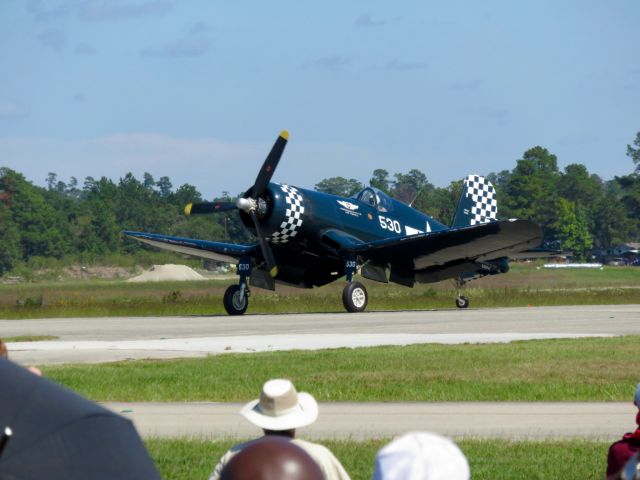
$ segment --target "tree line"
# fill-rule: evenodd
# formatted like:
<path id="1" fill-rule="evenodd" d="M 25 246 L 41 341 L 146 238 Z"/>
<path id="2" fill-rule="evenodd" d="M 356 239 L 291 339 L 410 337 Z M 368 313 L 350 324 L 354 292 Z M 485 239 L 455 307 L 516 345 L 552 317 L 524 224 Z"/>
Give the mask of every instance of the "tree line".
<path id="1" fill-rule="evenodd" d="M 48 175 L 45 187 L 36 186 L 20 173 L 4 167 L 0 169 L 0 275 L 35 257 L 55 257 L 75 256 L 87 262 L 111 253 L 131 254 L 145 246 L 120 236 L 121 230 L 135 230 L 206 239 L 244 242 L 252 240 L 234 213 L 187 217 L 182 212 L 186 203 L 202 201 L 202 194 L 193 186 L 186 183 L 175 189 L 167 176 L 156 180 L 148 172 L 139 180 L 129 173 L 115 183 L 112 179 L 86 177 L 81 186 L 75 176 L 65 183 L 53 172 Z M 603 180 L 581 164 L 572 164 L 559 171 L 556 156 L 539 146 L 527 150 L 512 169 L 486 175 L 497 189 L 500 218 L 522 218 L 532 220 L 543 227 L 546 241 L 554 246 L 574 252 L 577 258 L 585 258 L 591 250 L 640 239 L 640 131 L 626 152 L 636 166 L 629 175 Z M 386 169 L 375 169 L 368 184 L 380 189 L 446 224 L 450 224 L 461 192 L 462 181 L 455 181 L 444 187 L 436 187 L 429 182 L 426 174 L 417 169 L 391 175 Z M 316 190 L 349 197 L 366 186 L 354 179 L 330 177 L 315 185 Z M 217 200 L 230 200 L 231 196 L 225 191 Z"/>

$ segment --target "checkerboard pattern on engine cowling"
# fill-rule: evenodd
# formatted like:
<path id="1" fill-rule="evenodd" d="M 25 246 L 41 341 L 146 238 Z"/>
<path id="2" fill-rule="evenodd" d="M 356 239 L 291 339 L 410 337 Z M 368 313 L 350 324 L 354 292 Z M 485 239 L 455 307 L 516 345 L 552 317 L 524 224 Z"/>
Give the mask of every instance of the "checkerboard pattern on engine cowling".
<path id="1" fill-rule="evenodd" d="M 491 183 L 483 177 L 475 175 L 469 175 L 464 182 L 466 189 L 466 195 L 471 198 L 474 203 L 471 210 L 472 217 L 469 224 L 473 225 L 487 223 L 497 218 L 497 202 L 495 189 Z"/>
<path id="2" fill-rule="evenodd" d="M 285 199 L 287 206 L 285 213 L 285 220 L 281 223 L 279 231 L 272 234 L 271 241 L 277 244 L 283 244 L 288 242 L 291 238 L 295 237 L 303 223 L 302 216 L 305 210 L 302 197 L 299 193 L 296 188 L 286 185 L 280 185 L 280 187 L 285 194 Z"/>

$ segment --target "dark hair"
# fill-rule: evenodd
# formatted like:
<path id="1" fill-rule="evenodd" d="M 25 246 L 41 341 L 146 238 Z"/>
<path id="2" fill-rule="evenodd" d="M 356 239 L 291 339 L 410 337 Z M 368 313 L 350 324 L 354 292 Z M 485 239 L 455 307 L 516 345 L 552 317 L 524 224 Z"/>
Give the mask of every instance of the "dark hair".
<path id="1" fill-rule="evenodd" d="M 293 480 L 322 480 L 324 476 L 320 468 L 309 454 L 290 440 L 276 435 L 267 435 L 248 444 L 225 465 L 220 476 L 221 480 L 265 480 L 270 479 Z"/>

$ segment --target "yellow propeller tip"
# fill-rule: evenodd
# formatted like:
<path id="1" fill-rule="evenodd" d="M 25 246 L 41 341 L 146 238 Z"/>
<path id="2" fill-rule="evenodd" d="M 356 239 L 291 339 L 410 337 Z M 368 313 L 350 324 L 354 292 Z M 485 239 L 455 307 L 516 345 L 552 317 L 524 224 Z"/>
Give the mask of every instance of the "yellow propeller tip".
<path id="1" fill-rule="evenodd" d="M 185 206 L 184 211 L 185 215 L 189 216 L 191 214 L 192 204 L 193 203 L 190 203 Z"/>
<path id="2" fill-rule="evenodd" d="M 278 268 L 279 267 L 275 266 L 270 270 L 271 277 L 275 277 L 278 273 Z"/>
<path id="3" fill-rule="evenodd" d="M 288 140 L 289 136 L 289 132 L 286 130 L 284 130 L 280 132 L 279 136 L 285 139 L 286 140 Z"/>

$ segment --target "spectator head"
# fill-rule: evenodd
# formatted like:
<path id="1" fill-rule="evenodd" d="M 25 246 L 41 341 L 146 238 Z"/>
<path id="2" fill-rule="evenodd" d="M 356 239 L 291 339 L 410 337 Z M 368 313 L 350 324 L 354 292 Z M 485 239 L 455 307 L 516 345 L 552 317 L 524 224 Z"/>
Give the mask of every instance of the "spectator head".
<path id="1" fill-rule="evenodd" d="M 317 419 L 318 413 L 318 406 L 313 396 L 305 392 L 297 392 L 291 381 L 283 379 L 271 379 L 264 384 L 259 398 L 250 402 L 243 407 L 240 413 L 252 423 L 265 430 L 274 431 L 290 430 L 309 425 Z"/>
<path id="2" fill-rule="evenodd" d="M 470 480 L 470 471 L 467 460 L 457 445 L 450 440 L 436 434 L 425 432 L 412 432 L 399 437 L 384 447 L 377 453 L 375 461 L 374 480 L 396 480 L 412 478 L 423 478 L 431 480 Z"/>
<path id="3" fill-rule="evenodd" d="M 0 358 L 8 358 L 8 352 L 5 344 L 0 338 Z"/>
<path id="4" fill-rule="evenodd" d="M 251 443 L 231 459 L 221 472 L 220 480 L 322 480 L 324 477 L 319 467 L 311 457 L 304 450 L 285 438 L 276 436 L 265 436 Z"/>

